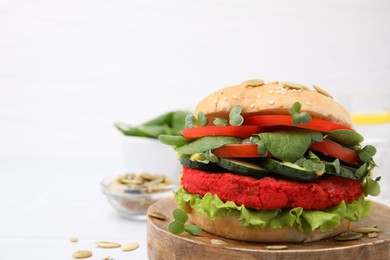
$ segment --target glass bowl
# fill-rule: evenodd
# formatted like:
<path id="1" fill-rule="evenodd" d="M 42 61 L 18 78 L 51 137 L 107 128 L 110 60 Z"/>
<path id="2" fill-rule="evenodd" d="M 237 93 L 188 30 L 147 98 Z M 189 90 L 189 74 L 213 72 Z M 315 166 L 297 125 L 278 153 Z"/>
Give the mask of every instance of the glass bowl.
<path id="1" fill-rule="evenodd" d="M 134 185 L 124 184 L 118 181 L 118 178 L 107 178 L 101 181 L 101 185 L 102 193 L 105 194 L 109 202 L 121 217 L 128 219 L 134 219 L 140 217 L 145 216 L 150 205 L 163 198 L 168 196 L 172 196 L 175 186 L 173 183 L 167 183 L 154 185 Z"/>

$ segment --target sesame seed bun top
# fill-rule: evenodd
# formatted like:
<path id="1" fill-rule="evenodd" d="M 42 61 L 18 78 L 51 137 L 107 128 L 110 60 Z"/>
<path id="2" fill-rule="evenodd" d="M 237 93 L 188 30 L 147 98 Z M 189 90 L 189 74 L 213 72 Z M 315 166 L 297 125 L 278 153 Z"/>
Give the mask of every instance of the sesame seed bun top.
<path id="1" fill-rule="evenodd" d="M 248 80 L 238 85 L 226 87 L 212 93 L 201 101 L 194 110 L 194 115 L 197 116 L 199 112 L 203 112 L 210 120 L 216 117 L 224 118 L 228 118 L 229 112 L 234 105 L 241 105 L 242 109 L 242 115 L 270 114 L 289 114 L 290 107 L 296 102 L 301 103 L 301 111 L 305 111 L 310 114 L 313 118 L 317 118 L 352 127 L 352 120 L 351 116 L 347 110 L 324 91 L 315 86 L 316 90 L 311 90 L 301 85 L 290 82 L 273 82 L 264 84 L 262 80 Z"/>

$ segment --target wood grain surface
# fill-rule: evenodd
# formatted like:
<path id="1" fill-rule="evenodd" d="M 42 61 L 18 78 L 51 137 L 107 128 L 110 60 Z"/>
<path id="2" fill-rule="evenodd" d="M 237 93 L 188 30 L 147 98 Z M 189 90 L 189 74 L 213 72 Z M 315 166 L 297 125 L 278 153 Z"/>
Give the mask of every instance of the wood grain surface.
<path id="1" fill-rule="evenodd" d="M 147 233 L 148 255 L 151 260 L 158 259 L 195 259 L 199 260 L 212 259 L 265 259 L 269 260 L 278 259 L 325 259 L 329 260 L 338 259 L 385 259 L 390 259 L 390 208 L 382 204 L 372 202 L 372 210 L 370 216 L 353 225 L 353 228 L 373 225 L 377 225 L 380 230 L 378 237 L 374 238 L 370 238 L 366 235 L 359 239 L 351 241 L 338 241 L 333 238 L 309 243 L 259 243 L 238 241 L 220 237 L 204 231 L 198 236 L 193 236 L 185 232 L 179 235 L 175 235 L 169 232 L 167 228 L 169 224 L 173 219 L 172 212 L 177 206 L 172 196 L 156 202 L 149 208 L 147 222 Z M 282 250 L 269 250 L 266 247 L 271 245 L 287 245 L 287 248 Z M 167 217 L 167 219 L 163 220 L 152 217 L 152 212 L 157 212 Z M 227 243 L 219 246 L 211 243 L 212 239 L 222 240 Z"/>

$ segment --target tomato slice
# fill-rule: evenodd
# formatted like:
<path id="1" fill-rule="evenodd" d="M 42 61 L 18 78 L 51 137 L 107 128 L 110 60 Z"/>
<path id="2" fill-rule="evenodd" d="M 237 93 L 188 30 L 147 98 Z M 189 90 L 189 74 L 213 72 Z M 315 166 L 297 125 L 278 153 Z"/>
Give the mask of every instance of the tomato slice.
<path id="1" fill-rule="evenodd" d="M 359 158 L 358 153 L 348 148 L 342 146 L 334 142 L 327 140 L 320 142 L 315 142 L 310 145 L 309 149 L 320 152 L 326 155 L 333 157 L 350 164 L 355 165 L 359 164 L 360 159 Z M 257 144 L 244 143 L 240 144 L 232 144 L 217 148 L 210 151 L 218 157 L 223 158 L 251 158 L 260 157 L 257 150 Z M 267 157 L 272 156 L 268 152 Z"/>
<path id="2" fill-rule="evenodd" d="M 334 142 L 328 140 L 324 140 L 321 142 L 315 142 L 310 145 L 309 149 L 317 151 L 329 156 L 340 159 L 340 160 L 350 164 L 356 165 L 359 164 L 360 159 L 359 158 L 358 153 L 348 148 L 342 146 Z"/>
<path id="3" fill-rule="evenodd" d="M 209 126 L 190 128 L 185 129 L 181 131 L 181 132 L 185 138 L 198 138 L 206 136 L 231 136 L 244 138 L 248 137 L 253 134 L 261 132 L 262 127 L 255 125 L 243 125 L 239 126 Z"/>
<path id="4" fill-rule="evenodd" d="M 314 118 L 311 119 L 310 123 L 304 124 L 294 125 L 292 122 L 292 115 L 258 115 L 256 116 L 252 116 L 246 117 L 244 123 L 252 125 L 257 125 L 262 127 L 283 126 L 288 126 L 301 128 L 320 131 L 321 132 L 326 132 L 343 129 L 352 130 L 352 129 L 346 126 L 328 121 Z"/>
<path id="5" fill-rule="evenodd" d="M 259 157 L 259 155 L 257 149 L 257 144 L 245 143 L 241 143 L 243 144 L 232 144 L 223 146 L 212 150 L 211 152 L 217 156 L 217 157 L 224 158 L 248 158 Z"/>

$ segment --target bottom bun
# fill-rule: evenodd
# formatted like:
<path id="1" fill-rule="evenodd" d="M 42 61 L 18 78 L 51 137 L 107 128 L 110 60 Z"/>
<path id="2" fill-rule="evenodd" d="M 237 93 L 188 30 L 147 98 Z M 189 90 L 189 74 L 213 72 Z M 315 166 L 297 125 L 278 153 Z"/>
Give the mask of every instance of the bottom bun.
<path id="1" fill-rule="evenodd" d="M 335 229 L 323 232 L 319 231 L 312 231 L 307 234 L 305 234 L 292 227 L 286 227 L 279 229 L 263 228 L 265 229 L 257 228 L 253 228 L 245 227 L 239 222 L 237 217 L 233 216 L 225 217 L 226 218 L 216 217 L 215 219 L 211 219 L 193 209 L 190 214 L 192 222 L 208 232 L 226 238 L 245 241 L 258 242 L 309 242 L 316 241 L 327 238 L 333 237 L 349 229 L 350 225 L 349 221 L 345 219 L 341 221 L 341 225 Z"/>

